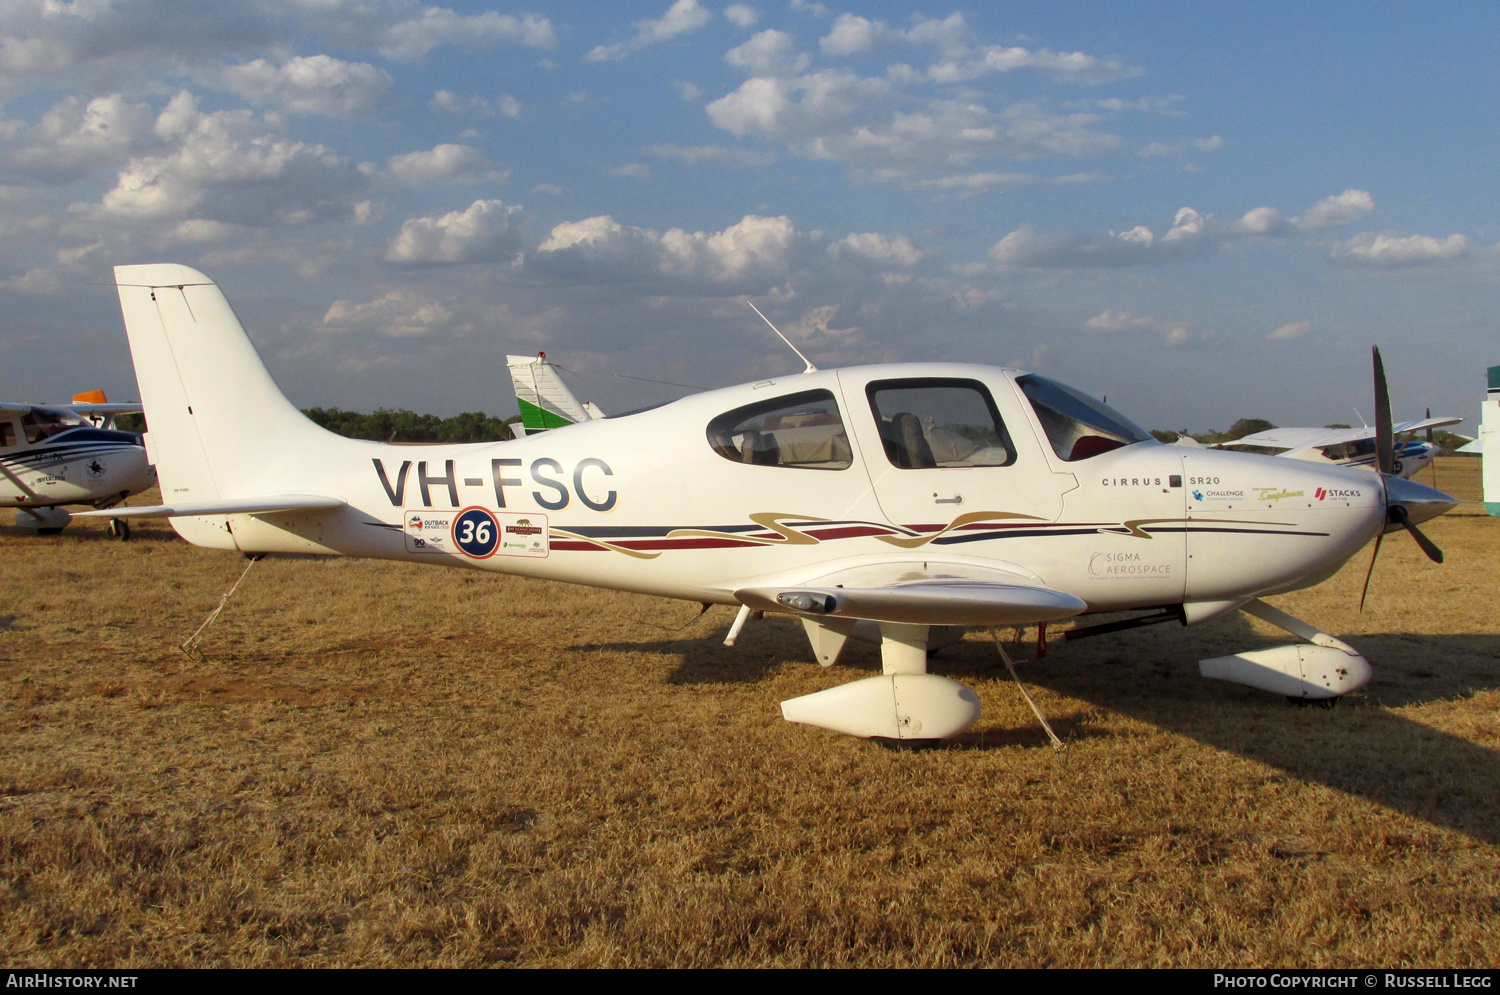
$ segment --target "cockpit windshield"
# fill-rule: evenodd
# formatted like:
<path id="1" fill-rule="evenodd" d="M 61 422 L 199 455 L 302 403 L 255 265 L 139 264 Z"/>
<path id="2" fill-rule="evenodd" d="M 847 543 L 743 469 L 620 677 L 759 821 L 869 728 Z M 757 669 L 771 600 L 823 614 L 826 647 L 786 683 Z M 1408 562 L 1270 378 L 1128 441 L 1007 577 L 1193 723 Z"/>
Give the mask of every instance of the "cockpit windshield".
<path id="1" fill-rule="evenodd" d="M 76 413 L 66 409 L 59 409 L 34 407 L 21 417 L 22 428 L 28 442 L 33 445 L 70 429 L 89 426 L 88 422 Z"/>
<path id="2" fill-rule="evenodd" d="M 1150 439 L 1150 435 L 1108 406 L 1064 384 L 1037 375 L 1025 375 L 1016 381 L 1031 404 L 1056 454 L 1068 462 L 1083 460 L 1120 447 Z"/>

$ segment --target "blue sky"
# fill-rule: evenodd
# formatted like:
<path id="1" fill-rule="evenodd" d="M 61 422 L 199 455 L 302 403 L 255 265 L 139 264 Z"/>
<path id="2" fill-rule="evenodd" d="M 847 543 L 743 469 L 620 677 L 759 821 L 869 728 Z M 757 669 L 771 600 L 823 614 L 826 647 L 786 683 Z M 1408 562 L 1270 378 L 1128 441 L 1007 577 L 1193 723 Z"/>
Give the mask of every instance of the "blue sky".
<path id="1" fill-rule="evenodd" d="M 45 401 L 97 386 L 124 398 L 135 392 L 109 269 L 114 264 L 174 260 L 203 269 L 225 289 L 280 383 L 300 406 L 513 412 L 503 355 L 547 350 L 605 410 L 625 410 L 681 393 L 637 378 L 713 387 L 801 368 L 742 302 L 752 298 L 822 367 L 897 360 L 963 360 L 1031 368 L 1104 396 L 1148 427 L 1218 429 L 1242 416 L 1313 425 L 1371 414 L 1367 346 L 1382 345 L 1400 418 L 1424 408 L 1474 418 L 1485 366 L 1496 364 L 1497 245 L 1496 10 L 1482 5 L 1103 3 L 936 6 L 819 3 L 427 4 L 405 0 L 254 0 L 220 11 L 179 0 L 10 0 L 0 8 L 0 397 Z"/>

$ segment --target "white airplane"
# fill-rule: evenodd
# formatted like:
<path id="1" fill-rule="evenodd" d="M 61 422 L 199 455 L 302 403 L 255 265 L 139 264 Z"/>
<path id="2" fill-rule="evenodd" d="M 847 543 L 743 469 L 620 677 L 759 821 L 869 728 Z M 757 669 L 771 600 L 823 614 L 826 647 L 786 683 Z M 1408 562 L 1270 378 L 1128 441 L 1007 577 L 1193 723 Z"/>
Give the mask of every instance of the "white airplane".
<path id="1" fill-rule="evenodd" d="M 1222 444 L 1223 448 L 1250 446 L 1282 450 L 1277 456 L 1372 469 L 1376 468 L 1377 428 L 1370 426 L 1348 428 L 1326 428 L 1298 427 L 1278 428 L 1256 433 Z M 1442 453 L 1442 447 L 1431 441 L 1431 429 L 1461 422 L 1462 418 L 1445 416 L 1406 421 L 1394 424 L 1391 429 L 1397 437 L 1426 430 L 1429 438 L 1425 442 L 1410 438 L 1395 447 L 1394 473 L 1408 479 Z"/>
<path id="2" fill-rule="evenodd" d="M 1500 517 L 1500 457 L 1491 460 L 1485 453 L 1500 453 L 1500 366 L 1487 368 L 1487 393 L 1481 407 L 1480 436 L 1456 451 L 1481 454 L 1482 462 L 1481 470 L 1484 506 L 1491 516 Z"/>
<path id="3" fill-rule="evenodd" d="M 507 355 L 507 363 L 516 392 L 524 435 L 530 435 L 607 416 L 591 402 L 580 402 L 559 376 L 555 366 L 547 361 L 546 352 L 541 352 L 536 357 Z"/>
<path id="4" fill-rule="evenodd" d="M 1163 446 L 1114 410 L 1058 382 L 1013 370 L 945 363 L 885 365 L 807 372 L 701 393 L 636 414 L 588 420 L 562 430 L 505 442 L 413 448 L 340 438 L 313 425 L 280 393 L 217 285 L 188 266 L 120 266 L 114 271 L 165 504 L 119 513 L 165 518 L 191 543 L 228 550 L 356 555 L 525 575 L 740 608 L 727 643 L 756 612 L 782 612 L 802 620 L 820 664 L 833 664 L 851 634 L 879 633 L 883 673 L 781 703 L 785 719 L 890 742 L 943 740 L 963 732 L 979 718 L 978 696 L 962 684 L 928 672 L 928 645 L 948 627 L 1019 626 L 1102 612 L 1139 613 L 1095 630 L 1171 621 L 1192 624 L 1239 608 L 1310 641 L 1201 661 L 1202 674 L 1302 700 L 1332 699 L 1367 683 L 1370 666 L 1351 646 L 1259 600 L 1321 582 L 1377 535 L 1405 527 L 1434 558 L 1442 556 L 1415 525 L 1452 508 L 1454 498 L 1394 475 L 1264 456 Z"/>
<path id="5" fill-rule="evenodd" d="M 101 391 L 77 395 L 70 404 L 36 405 L 0 402 L 0 507 L 16 507 L 15 525 L 42 535 L 58 534 L 73 517 L 61 506 L 86 504 L 105 510 L 156 483 L 140 435 L 114 429 L 116 415 L 143 411 L 139 403 L 108 403 Z M 112 515 L 107 534 L 115 538 L 129 539 L 129 525 L 125 519 Z"/>

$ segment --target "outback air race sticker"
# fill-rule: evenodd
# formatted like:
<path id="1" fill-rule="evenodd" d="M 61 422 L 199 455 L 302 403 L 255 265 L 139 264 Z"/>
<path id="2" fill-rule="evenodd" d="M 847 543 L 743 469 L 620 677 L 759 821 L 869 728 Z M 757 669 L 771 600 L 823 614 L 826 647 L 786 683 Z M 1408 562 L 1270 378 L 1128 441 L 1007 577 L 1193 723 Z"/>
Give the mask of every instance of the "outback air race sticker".
<path id="1" fill-rule="evenodd" d="M 482 507 L 475 506 L 455 511 L 435 511 L 431 509 L 409 509 L 403 513 L 403 529 L 407 551 L 418 553 L 443 553 L 475 559 L 486 559 L 496 555 L 544 557 L 549 553 L 549 536 L 546 516 L 538 514 L 521 515 L 492 512 Z"/>
<path id="2" fill-rule="evenodd" d="M 430 509 L 414 509 L 403 512 L 403 527 L 407 552 L 421 553 L 454 553 L 456 548 L 452 541 L 452 524 L 457 512 L 449 511 L 434 511 Z"/>

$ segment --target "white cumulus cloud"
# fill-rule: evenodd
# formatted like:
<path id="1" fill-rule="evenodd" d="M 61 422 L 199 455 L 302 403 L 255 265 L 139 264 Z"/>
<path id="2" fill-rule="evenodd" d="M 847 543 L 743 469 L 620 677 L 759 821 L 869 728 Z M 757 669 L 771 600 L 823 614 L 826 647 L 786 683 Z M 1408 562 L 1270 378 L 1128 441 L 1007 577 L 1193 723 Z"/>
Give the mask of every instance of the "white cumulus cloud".
<path id="1" fill-rule="evenodd" d="M 725 62 L 737 68 L 746 69 L 759 76 L 775 76 L 796 74 L 805 70 L 810 62 L 808 55 L 796 51 L 796 43 L 790 34 L 774 29 L 769 29 L 757 33 L 741 45 L 728 51 L 725 56 Z"/>
<path id="2" fill-rule="evenodd" d="M 757 9 L 749 5 L 736 3 L 729 6 L 724 10 L 724 17 L 737 27 L 742 28 L 748 28 L 754 26 L 759 20 L 759 13 Z"/>
<path id="3" fill-rule="evenodd" d="M 132 158 L 101 202 L 106 214 L 133 219 L 196 218 L 253 226 L 292 224 L 349 215 L 366 181 L 347 159 L 323 145 L 292 141 L 279 134 L 273 123 L 245 111 L 198 112 L 194 98 L 185 90 L 172 99 L 156 120 L 153 132 L 171 146 L 165 153 Z"/>
<path id="4" fill-rule="evenodd" d="M 1088 320 L 1085 324 L 1088 329 L 1095 332 L 1112 333 L 1131 331 L 1141 331 L 1159 334 L 1164 345 L 1171 346 L 1180 345 L 1191 338 L 1187 325 L 1183 322 L 1165 321 L 1152 317 L 1136 315 L 1130 312 L 1108 310 Z"/>
<path id="5" fill-rule="evenodd" d="M 1340 265 L 1385 268 L 1396 268 L 1448 261 L 1460 258 L 1469 253 L 1470 243 L 1463 234 L 1453 234 L 1444 238 L 1422 235 L 1400 235 L 1386 232 L 1376 234 L 1368 233 L 1357 235 L 1334 249 L 1331 260 Z"/>
<path id="6" fill-rule="evenodd" d="M 118 167 L 126 161 L 134 146 L 143 139 L 152 140 L 154 116 L 149 105 L 132 103 L 116 93 L 98 97 L 86 102 L 75 96 L 65 97 L 46 112 L 26 137 L 25 144 L 13 154 L 15 161 L 27 174 L 52 182 L 69 182 L 100 168 Z"/>
<path id="7" fill-rule="evenodd" d="M 402 183 L 413 185 L 434 183 L 499 182 L 505 179 L 508 173 L 491 169 L 482 153 L 468 145 L 443 143 L 430 150 L 413 152 L 392 157 L 387 164 L 391 175 Z"/>
<path id="8" fill-rule="evenodd" d="M 663 232 L 621 224 L 607 215 L 557 225 L 528 262 L 538 273 L 581 281 L 604 283 L 635 282 L 657 283 L 686 292 L 723 294 L 760 291 L 783 280 L 813 246 L 808 234 L 799 232 L 788 218 L 750 215 L 719 233 L 691 232 L 676 228 Z"/>
<path id="9" fill-rule="evenodd" d="M 372 333 L 394 338 L 422 337 L 443 329 L 453 321 L 453 313 L 448 307 L 419 293 L 394 289 L 382 297 L 366 303 L 337 299 L 322 317 L 322 324 L 327 331 L 355 331 Z"/>
<path id="10" fill-rule="evenodd" d="M 586 55 L 586 62 L 613 61 L 625 58 L 629 53 L 689 32 L 695 31 L 707 25 L 713 16 L 711 12 L 697 4 L 697 0 L 676 0 L 661 18 L 638 21 L 635 25 L 636 31 L 630 40 L 613 44 L 597 46 Z"/>
<path id="11" fill-rule="evenodd" d="M 390 74 L 367 63 L 343 61 L 326 55 L 291 58 L 278 66 L 263 59 L 229 67 L 224 72 L 224 84 L 230 90 L 255 104 L 278 103 L 289 111 L 348 118 L 369 114 L 382 103 L 392 84 Z"/>
<path id="12" fill-rule="evenodd" d="M 386 261 L 406 265 L 423 265 L 510 261 L 523 249 L 525 214 L 520 206 L 505 204 L 498 200 L 476 200 L 468 209 L 437 216 L 410 218 L 404 222 L 400 231 L 388 245 L 385 254 Z"/>
<path id="13" fill-rule="evenodd" d="M 1350 224 L 1371 214 L 1375 208 L 1374 198 L 1367 191 L 1348 189 L 1341 193 L 1321 200 L 1292 222 L 1301 230 L 1308 232 L 1317 232 Z"/>
<path id="14" fill-rule="evenodd" d="M 1098 233 L 1067 230 L 1043 233 L 1026 224 L 1007 234 L 990 249 L 990 259 L 1003 266 L 1034 268 L 1086 268 L 1160 264 L 1210 255 L 1230 240 L 1282 238 L 1315 233 L 1358 220 L 1374 209 L 1373 199 L 1365 191 L 1352 190 L 1321 200 L 1299 217 L 1287 219 L 1279 209 L 1266 206 L 1254 208 L 1235 220 L 1225 221 L 1190 207 L 1181 207 L 1167 231 L 1159 237 L 1149 226 L 1138 225 L 1126 231 Z M 1335 259 L 1365 262 L 1370 252 L 1388 251 L 1365 247 L 1370 236 L 1361 236 L 1335 251 Z M 1446 245 L 1445 250 L 1455 255 L 1466 246 Z M 1420 253 L 1423 248 L 1414 246 L 1410 250 Z M 1402 250 L 1391 249 L 1392 256 Z"/>
<path id="15" fill-rule="evenodd" d="M 1307 321 L 1302 321 L 1282 325 L 1275 329 L 1268 335 L 1269 339 L 1278 341 L 1289 340 L 1302 337 L 1310 331 L 1312 325 Z"/>
<path id="16" fill-rule="evenodd" d="M 548 18 L 527 14 L 520 17 L 489 11 L 474 15 L 461 15 L 447 8 L 427 7 L 419 15 L 388 26 L 380 32 L 377 47 L 381 54 L 389 58 L 406 61 L 418 61 L 439 45 L 452 44 L 471 49 L 509 43 L 538 48 L 551 48 L 556 46 L 555 33 Z"/>

